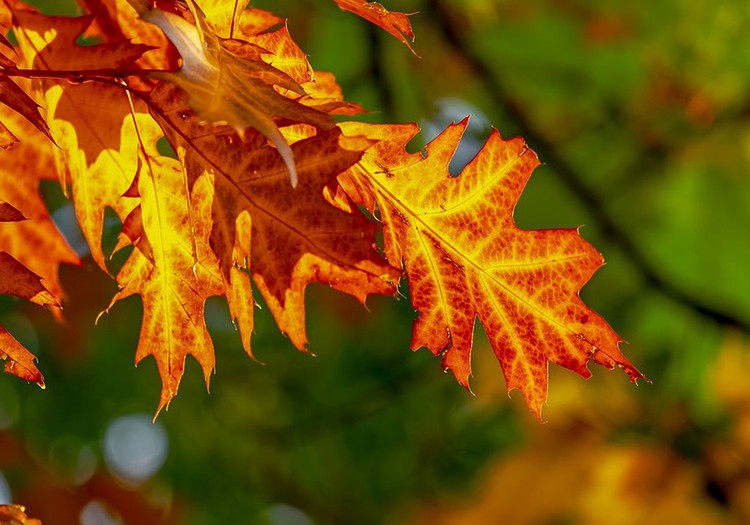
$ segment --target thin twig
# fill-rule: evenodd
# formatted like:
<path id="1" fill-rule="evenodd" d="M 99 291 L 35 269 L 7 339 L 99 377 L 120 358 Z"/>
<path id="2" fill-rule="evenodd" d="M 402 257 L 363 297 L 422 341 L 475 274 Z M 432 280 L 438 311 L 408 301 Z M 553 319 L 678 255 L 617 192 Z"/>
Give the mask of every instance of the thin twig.
<path id="1" fill-rule="evenodd" d="M 554 144 L 537 131 L 519 103 L 511 96 L 489 68 L 465 41 L 440 0 L 430 0 L 430 6 L 446 41 L 453 51 L 460 55 L 482 83 L 486 92 L 497 106 L 505 108 L 508 114 L 515 122 L 520 132 L 538 154 L 554 168 L 561 180 L 577 197 L 587 209 L 599 226 L 602 232 L 611 242 L 619 247 L 634 267 L 642 276 L 647 285 L 659 291 L 674 301 L 719 324 L 740 329 L 750 333 L 750 322 L 720 310 L 703 302 L 665 279 L 660 272 L 655 269 L 645 254 L 608 211 L 594 191 L 590 189 L 584 180 L 557 149 Z"/>
<path id="2" fill-rule="evenodd" d="M 130 76 L 145 77 L 152 74 L 160 74 L 169 73 L 170 71 L 159 69 L 135 69 L 131 70 L 123 69 L 78 70 L 63 70 L 0 68 L 0 75 L 4 75 L 9 77 L 38 78 L 45 78 L 77 81 L 98 80 L 102 78 L 108 78 L 112 79 L 126 77 Z"/>

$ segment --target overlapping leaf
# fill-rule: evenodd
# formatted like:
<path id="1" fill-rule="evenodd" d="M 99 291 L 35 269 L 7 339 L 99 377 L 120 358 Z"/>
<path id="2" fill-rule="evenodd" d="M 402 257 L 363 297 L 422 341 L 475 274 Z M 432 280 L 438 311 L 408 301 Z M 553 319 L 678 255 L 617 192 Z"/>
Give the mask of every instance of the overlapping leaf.
<path id="1" fill-rule="evenodd" d="M 63 294 L 58 275 L 59 266 L 63 263 L 78 264 L 79 260 L 54 224 L 37 190 L 41 179 L 55 178 L 52 144 L 33 126 L 19 115 L 4 107 L 0 107 L 0 120 L 5 121 L 19 139 L 18 143 L 6 150 L 0 150 L 0 199 L 10 205 L 28 220 L 7 222 L 0 222 L 0 249 L 7 252 L 43 279 L 51 293 L 60 299 Z"/>
<path id="2" fill-rule="evenodd" d="M 304 293 L 309 282 L 324 283 L 364 301 L 370 293 L 393 293 L 402 267 L 410 279 L 412 302 L 418 313 L 411 347 L 428 347 L 467 386 L 471 370 L 472 337 L 476 317 L 485 327 L 510 389 L 519 388 L 537 415 L 547 396 L 547 368 L 550 361 L 588 376 L 587 361 L 624 368 L 634 380 L 642 376 L 619 351 L 617 334 L 577 297 L 580 289 L 603 262 L 601 256 L 573 230 L 522 231 L 513 222 L 513 209 L 538 160 L 520 139 L 503 141 L 496 132 L 458 178 L 449 177 L 447 166 L 466 124 L 453 125 L 428 146 L 427 158 L 403 150 L 416 131 L 414 126 L 334 125 L 330 114 L 354 114 L 362 109 L 345 102 L 332 74 L 315 74 L 280 19 L 257 9 L 243 11 L 235 0 L 187 0 L 190 13 L 167 3 L 176 12 L 146 11 L 152 3 L 132 0 L 85 0 L 90 16 L 75 18 L 47 17 L 11 2 L 24 67 L 43 73 L 33 92 L 0 72 L 0 101 L 8 105 L 61 146 L 56 152 L 26 142 L 0 113 L 0 147 L 12 146 L 8 162 L 0 165 L 0 214 L 9 219 L 39 219 L 0 225 L 0 246 L 49 282 L 51 291 L 60 293 L 55 274 L 60 261 L 76 259 L 54 242 L 25 248 L 18 243 L 21 225 L 47 220 L 42 204 L 28 204 L 40 176 L 49 177 L 54 163 L 64 187 L 70 187 L 78 217 L 96 263 L 107 269 L 101 241 L 104 210 L 112 207 L 124 222 L 118 246 L 135 246 L 117 278 L 121 288 L 112 302 L 136 294 L 144 301 L 144 319 L 135 361 L 153 354 L 163 382 L 159 410 L 176 394 L 188 354 L 198 359 L 208 384 L 215 357 L 203 316 L 207 297 L 225 295 L 248 354 L 253 326 L 253 281 L 283 331 L 300 350 L 306 346 Z M 338 5 L 383 27 L 408 45 L 413 34 L 406 14 L 389 12 L 378 2 L 335 0 Z M 373 250 L 377 227 L 359 214 L 355 203 L 381 217 L 386 261 Z M 156 145 L 164 132 L 178 158 L 161 156 Z M 136 18 L 139 13 L 160 27 L 180 53 L 181 65 L 177 72 L 175 54 L 157 27 Z M 85 32 L 103 43 L 79 47 L 74 40 Z M 161 69 L 160 82 L 139 73 L 143 67 Z M 9 342 L 16 363 L 33 363 Z M 2 53 L 0 66 L 15 69 L 15 62 Z M 29 182 L 19 194 L 16 185 L 27 178 Z M 35 252 L 49 258 L 44 268 Z M 7 23 L 7 8 L 0 22 Z"/>
<path id="3" fill-rule="evenodd" d="M 618 350 L 619 338 L 612 328 L 578 298 L 578 291 L 604 262 L 600 254 L 573 229 L 524 231 L 515 226 L 512 212 L 538 160 L 522 139 L 504 140 L 494 131 L 480 152 L 456 178 L 449 175 L 448 165 L 468 122 L 450 126 L 427 146 L 427 156 L 405 153 L 404 146 L 417 133 L 414 126 L 371 126 L 347 123 L 346 134 L 361 135 L 380 141 L 340 180 L 347 193 L 359 204 L 379 213 L 384 226 L 385 254 L 394 265 L 403 265 L 409 278 L 412 304 L 420 316 L 415 322 L 411 348 L 426 347 L 443 357 L 443 367 L 451 369 L 460 383 L 468 387 L 473 331 L 476 317 L 482 323 L 505 374 L 508 390 L 519 389 L 538 416 L 547 397 L 547 370 L 549 361 L 588 377 L 587 361 L 591 360 L 608 367 L 621 366 L 633 380 L 643 377 Z"/>
<path id="4" fill-rule="evenodd" d="M 123 219 L 136 204 L 132 199 L 121 198 L 132 183 L 136 171 L 138 155 L 138 143 L 134 124 L 138 120 L 144 133 L 151 129 L 146 124 L 150 120 L 144 108 L 135 103 L 131 108 L 127 93 L 121 87 L 93 83 L 71 84 L 63 80 L 46 80 L 38 85 L 47 108 L 47 120 L 60 148 L 54 149 L 54 163 L 64 189 L 70 186 L 78 221 L 89 244 L 93 258 L 105 270 L 105 258 L 101 248 L 101 240 L 105 210 L 112 207 Z M 90 16 L 76 18 L 50 17 L 29 11 L 17 10 L 16 17 L 20 25 L 18 37 L 25 60 L 37 69 L 48 71 L 62 69 L 84 72 L 88 70 L 113 69 L 124 66 L 133 67 L 135 62 L 149 47 L 123 42 L 81 47 L 73 54 L 67 46 L 93 22 Z"/>
<path id="5" fill-rule="evenodd" d="M 58 302 L 43 285 L 40 277 L 31 271 L 5 251 L 0 251 L 0 295 L 13 295 L 42 306 L 59 306 Z M 44 388 L 44 379 L 34 363 L 35 357 L 14 338 L 4 327 L 0 324 L 0 361 L 5 361 L 4 368 L 5 372 L 10 373 L 28 381 L 33 382 Z M 2 214 L 0 218 L 0 222 L 26 220 L 20 212 L 7 203 L 1 202 Z"/>
<path id="6" fill-rule="evenodd" d="M 52 138 L 47 124 L 39 110 L 39 105 L 6 74 L 3 70 L 16 68 L 15 57 L 11 44 L 4 35 L 11 25 L 11 12 L 5 4 L 0 3 L 0 103 L 5 105 L 16 111 L 34 125 L 49 138 Z M 0 148 L 5 148 L 15 143 L 16 139 L 0 120 Z"/>
<path id="7" fill-rule="evenodd" d="M 242 136 L 245 129 L 249 126 L 259 131 L 273 142 L 285 162 L 293 185 L 298 182 L 294 156 L 280 132 L 274 119 L 279 118 L 311 124 L 321 128 L 331 128 L 334 124 L 327 114 L 317 111 L 279 93 L 273 86 L 277 86 L 301 96 L 305 95 L 304 90 L 290 77 L 264 61 L 262 57 L 263 49 L 248 42 L 229 39 L 220 39 L 209 27 L 202 13 L 196 8 L 192 0 L 187 0 L 195 19 L 195 26 L 180 16 L 157 9 L 144 14 L 144 18 L 159 26 L 177 48 L 182 59 L 182 67 L 178 73 L 162 75 L 181 87 L 188 94 L 191 108 L 198 118 L 211 122 L 229 124 Z"/>
<path id="8" fill-rule="evenodd" d="M 235 134 L 210 132 L 193 121 L 180 118 L 186 103 L 179 90 L 164 83 L 152 93 L 151 104 L 158 109 L 158 119 L 171 140 L 182 152 L 189 179 L 193 181 L 206 174 L 212 175 L 215 189 L 211 245 L 219 258 L 225 280 L 230 283 L 232 267 L 248 269 L 281 329 L 299 349 L 306 346 L 304 304 L 304 289 L 309 282 L 326 283 L 363 301 L 369 293 L 393 293 L 394 270 L 378 258 L 372 247 L 374 240 L 374 226 L 358 215 L 344 213 L 329 205 L 323 195 L 324 187 L 361 157 L 361 149 L 343 147 L 339 130 L 325 131 L 292 145 L 300 175 L 300 184 L 296 190 L 285 182 L 286 168 L 276 151 L 258 133 L 247 136 L 241 143 Z M 241 295 L 249 297 L 251 293 L 248 287 Z M 230 300 L 230 311 L 237 316 Z"/>

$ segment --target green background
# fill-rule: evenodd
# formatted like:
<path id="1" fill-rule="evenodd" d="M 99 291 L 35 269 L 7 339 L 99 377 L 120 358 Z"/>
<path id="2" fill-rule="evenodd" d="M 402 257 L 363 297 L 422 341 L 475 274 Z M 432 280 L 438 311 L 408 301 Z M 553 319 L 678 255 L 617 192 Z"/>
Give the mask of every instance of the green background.
<path id="1" fill-rule="evenodd" d="M 179 395 L 157 421 L 168 437 L 167 460 L 154 476 L 137 486 L 126 486 L 109 475 L 103 445 L 107 427 L 117 417 L 155 412 L 160 384 L 152 359 L 132 367 L 142 309 L 138 298 L 127 299 L 94 325 L 95 316 L 106 306 L 116 286 L 88 260 L 82 268 L 63 268 L 66 325 L 8 297 L 0 300 L 0 321 L 38 356 L 48 387 L 45 392 L 8 376 L 0 377 L 0 467 L 15 500 L 47 523 L 81 523 L 77 508 L 96 499 L 111 521 L 84 523 L 118 523 L 122 491 L 157 522 L 193 525 L 223 523 L 289 524 L 524 523 L 534 524 L 615 523 L 741 523 L 750 521 L 750 388 L 745 388 L 750 310 L 750 13 L 746 0 L 608 2 L 589 0 L 448 0 L 383 2 L 388 8 L 413 13 L 418 58 L 394 38 L 327 1 L 254 2 L 283 16 L 315 69 L 334 72 L 348 99 L 372 111 L 364 120 L 379 122 L 420 122 L 425 134 L 473 112 L 467 147 L 475 151 L 494 125 L 506 137 L 522 135 L 542 160 L 515 212 L 522 228 L 575 227 L 604 254 L 607 262 L 581 294 L 628 342 L 625 353 L 654 383 L 630 386 L 625 375 L 592 366 L 594 378 L 589 382 L 553 367 L 544 425 L 534 421 L 518 392 L 506 396 L 502 375 L 479 327 L 476 334 L 474 396 L 462 389 L 426 350 L 408 351 L 413 314 L 407 299 L 371 298 L 368 312 L 351 299 L 312 285 L 307 296 L 310 349 L 317 357 L 297 352 L 277 331 L 267 309 L 258 309 L 254 349 L 259 363 L 246 358 L 222 301 L 208 301 L 207 318 L 216 345 L 217 371 L 207 396 L 198 365 L 190 359 Z M 63 224 L 71 210 L 51 184 L 43 189 Z"/>

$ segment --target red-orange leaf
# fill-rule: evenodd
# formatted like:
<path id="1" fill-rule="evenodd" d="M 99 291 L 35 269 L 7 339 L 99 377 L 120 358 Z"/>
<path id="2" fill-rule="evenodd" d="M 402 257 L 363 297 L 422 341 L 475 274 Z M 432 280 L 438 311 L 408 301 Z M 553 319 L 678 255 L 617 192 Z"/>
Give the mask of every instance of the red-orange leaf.
<path id="1" fill-rule="evenodd" d="M 4 371 L 27 381 L 35 383 L 42 388 L 45 388 L 44 378 L 36 366 L 35 363 L 36 358 L 24 347 L 0 324 L 0 361 L 4 361 Z"/>
<path id="2" fill-rule="evenodd" d="M 0 250 L 0 295 L 13 295 L 42 306 L 59 306 L 57 301 L 43 285 L 40 277 L 27 268 L 9 254 Z"/>
<path id="3" fill-rule="evenodd" d="M 414 327 L 412 348 L 428 347 L 434 354 L 443 354 L 443 366 L 452 370 L 459 382 L 468 387 L 473 331 L 476 317 L 482 323 L 505 374 L 508 390 L 519 389 L 537 416 L 547 398 L 548 365 L 550 361 L 589 378 L 587 363 L 590 359 L 609 368 L 620 366 L 635 380 L 643 377 L 618 350 L 620 339 L 612 328 L 581 301 L 577 293 L 603 263 L 602 256 L 573 229 L 523 231 L 515 226 L 512 212 L 538 160 L 521 138 L 504 141 L 496 131 L 458 177 L 451 177 L 447 167 L 468 122 L 452 125 L 427 146 L 427 156 L 406 153 L 404 146 L 416 134 L 415 126 L 372 126 L 348 123 L 343 126 L 347 135 L 362 135 L 379 140 L 341 180 L 343 188 L 359 204 L 378 211 L 384 225 L 385 253 L 391 263 L 405 267 L 409 280 L 413 307 L 420 313 Z"/>
<path id="4" fill-rule="evenodd" d="M 14 222 L 19 221 L 27 219 L 22 213 L 13 206 L 6 202 L 0 200 L 0 222 Z"/>
<path id="5" fill-rule="evenodd" d="M 111 207 L 123 220 L 135 205 L 132 199 L 121 198 L 132 183 L 138 162 L 138 144 L 135 122 L 140 122 L 140 133 L 159 132 L 141 104 L 131 104 L 125 91 L 117 86 L 92 83 L 72 84 L 65 81 L 50 79 L 37 83 L 47 110 L 47 121 L 60 147 L 50 151 L 55 159 L 48 168 L 59 179 L 64 189 L 71 189 L 77 218 L 95 261 L 106 271 L 105 257 L 102 251 L 101 242 L 105 210 Z M 26 61 L 43 70 L 54 69 L 61 66 L 83 72 L 93 64 L 115 67 L 131 64 L 148 47 L 123 42 L 85 47 L 73 53 L 62 43 L 78 34 L 92 22 L 92 16 L 77 18 L 51 17 L 19 10 L 16 17 L 25 24 L 17 30 L 21 51 Z"/>
<path id="6" fill-rule="evenodd" d="M 58 277 L 58 268 L 61 263 L 78 264 L 78 258 L 55 226 L 38 191 L 39 179 L 55 177 L 52 144 L 30 123 L 5 107 L 0 107 L 0 117 L 19 138 L 19 142 L 10 148 L 0 151 L 0 199 L 11 205 L 29 220 L 6 222 L 0 222 L 0 249 L 9 253 L 34 272 L 43 278 L 48 288 L 56 298 L 63 297 Z"/>
<path id="7" fill-rule="evenodd" d="M 13 295 L 43 306 L 58 306 L 57 302 L 41 282 L 41 278 L 4 251 L 0 251 L 0 295 Z M 35 383 L 44 389 L 44 379 L 34 363 L 35 357 L 14 338 L 4 327 L 0 324 L 0 360 L 5 361 L 4 370 L 22 379 Z"/>
<path id="8" fill-rule="evenodd" d="M 414 41 L 414 34 L 408 17 L 410 14 L 389 11 L 381 3 L 364 0 L 333 0 L 341 9 L 354 13 L 368 21 L 379 26 L 398 39 L 408 47 L 416 55 L 409 41 Z"/>
<path id="9" fill-rule="evenodd" d="M 52 139 L 50 131 L 44 119 L 39 111 L 39 105 L 11 79 L 9 78 L 0 71 L 0 103 L 4 104 L 20 114 L 35 126 L 50 139 Z"/>
<path id="10" fill-rule="evenodd" d="M 130 70 L 135 69 L 135 62 L 150 48 L 146 45 L 136 44 L 123 40 L 84 46 L 76 44 L 76 40 L 92 24 L 94 17 L 89 15 L 75 18 L 43 15 L 34 11 L 29 7 L 21 4 L 12 8 L 16 32 L 22 33 L 17 35 L 22 46 L 23 33 L 28 32 L 36 37 L 25 42 L 24 56 L 26 67 L 47 70 L 70 71 L 72 76 L 90 71 L 107 71 Z"/>

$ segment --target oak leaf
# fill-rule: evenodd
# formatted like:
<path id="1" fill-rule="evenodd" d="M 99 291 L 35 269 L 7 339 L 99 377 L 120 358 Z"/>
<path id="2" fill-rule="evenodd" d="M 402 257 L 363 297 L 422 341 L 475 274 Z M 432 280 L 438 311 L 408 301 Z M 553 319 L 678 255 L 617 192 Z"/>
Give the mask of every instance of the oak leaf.
<path id="1" fill-rule="evenodd" d="M 362 135 L 379 142 L 366 151 L 361 161 L 339 179 L 343 188 L 356 203 L 378 213 L 383 223 L 385 255 L 392 264 L 404 267 L 409 279 L 412 305 L 419 314 L 414 326 L 412 348 L 428 347 L 432 353 L 442 355 L 444 368 L 451 369 L 461 385 L 468 386 L 475 319 L 480 319 L 503 370 L 508 390 L 519 389 L 538 417 L 547 398 L 548 365 L 550 361 L 589 378 L 587 363 L 590 359 L 609 368 L 620 365 L 634 381 L 643 377 L 618 350 L 620 338 L 600 316 L 586 306 L 577 295 L 580 289 L 603 263 L 602 256 L 580 236 L 576 229 L 520 230 L 513 220 L 513 210 L 534 168 L 540 163 L 522 139 L 503 140 L 495 130 L 475 158 L 454 178 L 447 167 L 469 120 L 450 126 L 427 146 L 427 156 L 406 153 L 404 147 L 417 133 L 416 126 L 375 126 L 352 123 L 341 124 L 347 135 Z"/>
<path id="2" fill-rule="evenodd" d="M 415 36 L 410 22 L 408 18 L 410 14 L 389 11 L 383 5 L 378 2 L 373 2 L 366 0 L 332 0 L 338 5 L 340 9 L 354 13 L 368 21 L 377 25 L 395 37 L 403 43 L 416 55 L 416 54 L 410 43 L 410 39 L 413 42 Z"/>
<path id="3" fill-rule="evenodd" d="M 247 269 L 282 331 L 300 350 L 306 346 L 304 292 L 307 284 L 313 282 L 325 283 L 362 301 L 371 293 L 392 294 L 399 272 L 383 261 L 372 248 L 375 238 L 375 227 L 359 214 L 345 213 L 329 205 L 324 196 L 325 187 L 335 181 L 335 177 L 355 163 L 369 142 L 346 146 L 337 128 L 295 142 L 292 146 L 301 176 L 297 190 L 284 183 L 286 169 L 280 157 L 259 133 L 248 133 L 243 142 L 227 130 L 210 132 L 193 120 L 179 118 L 186 103 L 179 90 L 165 83 L 154 90 L 149 103 L 159 110 L 154 112 L 171 143 L 179 150 L 191 183 L 206 174 L 212 175 L 214 190 L 211 246 L 218 257 L 225 282 L 231 282 L 233 269 Z M 252 296 L 248 281 L 237 294 L 247 297 Z M 243 335 L 246 350 L 250 353 L 249 339 Z M 236 318 L 235 308 L 230 300 L 230 313 Z"/>
<path id="4" fill-rule="evenodd" d="M 16 111 L 30 122 L 49 138 L 52 139 L 50 131 L 44 118 L 39 111 L 39 105 L 23 90 L 10 78 L 0 70 L 0 103 L 1 103 Z M 5 133 L 8 133 L 7 128 L 0 123 Z M 6 141 L 6 147 L 11 144 Z"/>
<path id="5" fill-rule="evenodd" d="M 41 132 L 22 117 L 4 107 L 0 107 L 0 120 L 4 121 L 19 139 L 18 143 L 5 150 L 0 150 L 0 199 L 13 207 L 22 216 L 29 220 L 18 220 L 0 223 L 0 249 L 7 252 L 43 279 L 53 296 L 59 299 L 63 294 L 57 274 L 61 263 L 79 264 L 78 256 L 70 247 L 52 220 L 38 190 L 41 179 L 55 178 L 56 174 L 51 167 L 54 163 L 52 153 L 54 147 Z"/>
<path id="6" fill-rule="evenodd" d="M 143 160 L 138 180 L 138 191 L 141 197 L 140 207 L 136 209 L 142 229 L 142 237 L 136 241 L 136 247 L 117 276 L 121 289 L 114 297 L 111 304 L 135 294 L 141 295 L 144 307 L 143 320 L 136 356 L 136 364 L 148 355 L 154 355 L 162 381 L 162 390 L 157 413 L 175 396 L 183 373 L 187 355 L 193 355 L 201 365 L 207 385 L 215 365 L 213 346 L 204 321 L 204 304 L 207 297 L 223 294 L 223 288 L 216 258 L 208 246 L 208 226 L 203 218 L 210 217 L 211 196 L 200 194 L 189 198 L 181 165 L 176 159 L 152 156 Z M 193 209 L 188 208 L 192 201 Z"/>
<path id="7" fill-rule="evenodd" d="M 47 110 L 47 120 L 59 147 L 52 151 L 54 171 L 64 189 L 70 188 L 79 224 L 91 250 L 92 257 L 102 269 L 106 269 L 106 260 L 101 247 L 105 208 L 112 208 L 123 220 L 136 204 L 133 199 L 121 198 L 134 179 L 138 158 L 137 122 L 140 126 L 140 134 L 148 133 L 156 126 L 147 124 L 152 121 L 143 105 L 130 100 L 127 93 L 116 85 L 93 83 L 70 83 L 64 80 L 50 79 L 38 82 L 37 86 Z M 15 16 L 21 25 L 17 30 L 20 49 L 24 59 L 38 69 L 53 71 L 60 66 L 83 73 L 93 64 L 108 69 L 122 67 L 136 68 L 134 62 L 150 47 L 123 41 L 82 47 L 75 54 L 58 40 L 72 40 L 93 23 L 93 16 L 73 18 L 51 17 L 18 9 Z"/>
<path id="8" fill-rule="evenodd" d="M 0 68 L 0 103 L 4 104 L 20 114 L 39 129 L 44 134 L 51 139 L 49 128 L 39 110 L 39 105 Z M 0 47 L 0 66 L 4 69 L 16 69 L 15 53 L 12 45 L 4 35 L 11 25 L 12 19 L 11 12 L 5 4 L 0 3 Z M 0 120 L 0 148 L 6 148 L 15 143 L 16 139 Z"/>
<path id="9" fill-rule="evenodd" d="M 66 17 L 45 15 L 24 4 L 14 2 L 12 9 L 14 25 L 22 52 L 24 67 L 50 71 L 69 72 L 69 80 L 76 81 L 79 76 L 92 72 L 103 74 L 107 72 L 112 76 L 136 69 L 135 62 L 151 48 L 143 44 L 136 44 L 124 39 L 112 42 L 103 42 L 92 45 L 79 45 L 76 41 L 94 23 L 94 16 Z"/>
<path id="10" fill-rule="evenodd" d="M 0 250 L 0 295 L 13 295 L 42 306 L 59 306 L 58 302 L 43 285 L 40 277 L 34 273 L 6 252 Z M 35 357 L 14 338 L 4 327 L 0 324 L 0 360 L 5 361 L 4 371 L 25 380 L 36 383 L 44 389 L 44 379 L 34 363 Z M 3 211 L 0 221 L 4 222 L 11 221 L 25 220 L 18 210 L 3 202 L 2 207 Z"/>
<path id="11" fill-rule="evenodd" d="M 164 73 L 162 77 L 178 85 L 188 94 L 190 106 L 198 118 L 209 122 L 229 124 L 242 136 L 248 126 L 259 131 L 273 142 L 286 165 L 293 187 L 297 182 L 297 173 L 292 151 L 279 131 L 275 118 L 311 124 L 329 130 L 334 124 L 328 115 L 310 108 L 278 92 L 275 85 L 301 97 L 306 93 L 294 79 L 265 62 L 262 57 L 264 49 L 247 41 L 221 38 L 211 30 L 204 16 L 191 0 L 187 0 L 196 21 L 194 25 L 178 15 L 157 9 L 144 14 L 143 18 L 159 26 L 178 50 L 182 59 L 182 67 L 178 73 Z"/>

